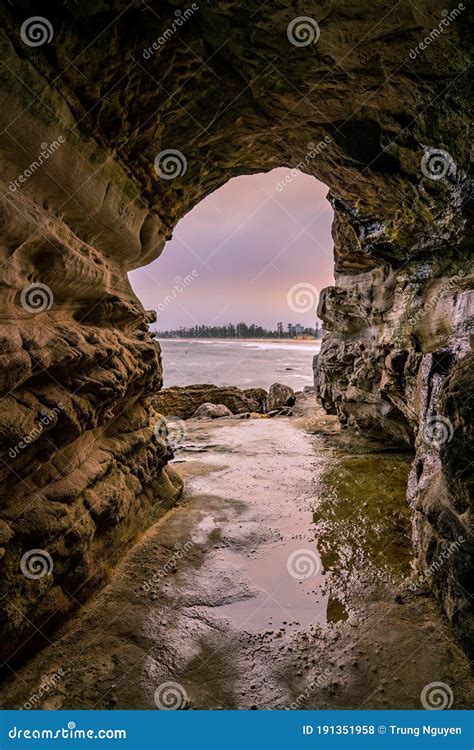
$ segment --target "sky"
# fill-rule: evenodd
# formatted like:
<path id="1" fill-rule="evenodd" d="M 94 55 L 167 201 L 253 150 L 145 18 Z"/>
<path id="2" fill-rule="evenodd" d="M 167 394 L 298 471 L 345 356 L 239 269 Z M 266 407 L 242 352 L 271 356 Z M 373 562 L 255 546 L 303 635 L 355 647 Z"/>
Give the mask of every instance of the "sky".
<path id="1" fill-rule="evenodd" d="M 234 178 L 204 199 L 177 224 L 172 239 L 167 243 L 161 256 L 150 264 L 129 274 L 131 285 L 147 310 L 155 309 L 158 313 L 157 329 L 163 330 L 200 325 L 223 325 L 242 321 L 274 329 L 278 321 L 306 326 L 315 326 L 317 297 L 321 289 L 334 283 L 331 229 L 333 211 L 325 196 L 329 189 L 311 176 L 280 167 L 266 173 Z"/>

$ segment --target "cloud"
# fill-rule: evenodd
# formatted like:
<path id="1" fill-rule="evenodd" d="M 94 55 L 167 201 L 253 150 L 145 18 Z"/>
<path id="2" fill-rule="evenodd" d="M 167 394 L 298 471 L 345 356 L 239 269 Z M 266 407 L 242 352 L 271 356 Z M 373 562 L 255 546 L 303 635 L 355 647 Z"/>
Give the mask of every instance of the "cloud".
<path id="1" fill-rule="evenodd" d="M 314 313 L 296 314 L 287 307 L 287 292 L 290 287 L 300 282 L 308 282 L 320 289 L 333 283 L 333 245 L 331 236 L 332 208 L 326 199 L 327 187 L 311 176 L 300 173 L 279 193 L 275 187 L 290 170 L 276 169 L 266 173 L 235 178 L 203 200 L 180 221 L 160 257 L 148 266 L 129 273 L 132 287 L 147 309 L 156 309 L 161 301 L 175 286 L 177 277 L 183 278 L 195 268 L 199 275 L 159 316 L 160 329 L 186 325 L 233 322 L 243 320 L 273 327 L 278 320 L 309 325 L 314 323 Z"/>

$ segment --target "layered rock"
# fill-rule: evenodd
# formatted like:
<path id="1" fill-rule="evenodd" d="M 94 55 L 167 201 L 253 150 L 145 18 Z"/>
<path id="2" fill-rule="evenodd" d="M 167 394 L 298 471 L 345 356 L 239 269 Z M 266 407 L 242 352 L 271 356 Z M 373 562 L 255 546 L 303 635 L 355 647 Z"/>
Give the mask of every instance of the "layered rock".
<path id="1" fill-rule="evenodd" d="M 3 492 L 0 504 L 3 651 L 12 653 L 35 626 L 48 623 L 88 591 L 101 572 L 176 493 L 165 472 L 171 450 L 155 425 L 158 419 L 149 398 L 161 385 L 160 352 L 147 328 L 147 317 L 127 281 L 127 272 L 159 256 L 177 221 L 199 200 L 234 175 L 296 165 L 328 184 L 334 209 L 336 286 L 324 292 L 319 309 L 327 330 L 317 368 L 319 394 L 327 410 L 337 414 L 344 425 L 376 435 L 387 444 L 414 446 L 417 452 L 409 488 L 419 569 L 429 579 L 468 648 L 472 648 L 472 612 L 468 571 L 472 569 L 471 490 L 462 456 L 468 437 L 471 382 L 466 366 L 470 312 L 468 253 L 473 243 L 469 223 L 468 54 L 469 9 L 451 19 L 420 53 L 419 44 L 447 18 L 443 2 L 427 0 L 399 4 L 308 1 L 303 14 L 313 19 L 313 43 L 301 46 L 288 27 L 301 12 L 289 1 L 259 5 L 246 0 L 204 4 L 177 23 L 174 4 L 160 3 L 159 15 L 151 6 L 110 1 L 86 9 L 57 0 L 48 4 L 44 39 L 28 36 L 28 19 L 38 15 L 37 3 L 24 0 L 2 8 L 0 101 L 2 172 L 2 408 Z M 29 579 L 20 568 L 24 554 L 37 548 L 46 551 L 46 575 Z M 448 440 L 425 440 L 435 417 L 448 421 Z M 440 568 L 433 565 L 447 545 L 452 550 Z"/>
<path id="2" fill-rule="evenodd" d="M 439 595 L 468 652 L 473 648 L 472 574 L 473 552 L 471 523 L 472 475 L 466 458 L 473 439 L 468 406 L 473 390 L 472 355 L 468 356 L 474 324 L 474 306 L 472 257 L 447 246 L 441 254 L 422 253 L 397 269 L 387 264 L 358 274 L 336 274 L 336 287 L 323 290 L 318 311 L 327 332 L 315 364 L 316 391 L 326 411 L 339 417 L 341 425 L 377 439 L 389 446 L 414 448 L 415 457 L 408 487 L 408 499 L 413 509 L 413 523 L 418 573 Z"/>
<path id="3" fill-rule="evenodd" d="M 234 414 L 249 412 L 262 412 L 266 410 L 267 392 L 262 388 L 247 389 L 241 389 L 231 386 L 219 386 L 204 384 L 197 384 L 183 387 L 177 386 L 162 389 L 152 400 L 153 405 L 157 411 L 166 416 L 175 416 L 185 419 L 191 418 L 202 404 L 207 403 L 224 405 Z"/>

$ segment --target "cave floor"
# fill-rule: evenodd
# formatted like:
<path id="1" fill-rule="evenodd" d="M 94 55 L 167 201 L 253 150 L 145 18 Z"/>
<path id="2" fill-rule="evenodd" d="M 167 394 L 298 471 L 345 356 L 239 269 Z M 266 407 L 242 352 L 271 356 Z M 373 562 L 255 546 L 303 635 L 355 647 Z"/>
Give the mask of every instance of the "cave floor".
<path id="1" fill-rule="evenodd" d="M 177 707 L 196 709 L 273 708 L 422 708 L 420 693 L 429 683 L 444 682 L 453 693 L 453 708 L 472 708 L 474 692 L 468 663 L 436 604 L 419 585 L 413 593 L 407 585 L 411 556 L 409 520 L 404 494 L 411 456 L 400 453 L 377 453 L 368 446 L 349 446 L 338 440 L 329 421 L 310 407 L 299 416 L 252 419 L 188 420 L 186 438 L 173 463 L 186 482 L 181 502 L 143 536 L 115 571 L 110 583 L 58 630 L 47 646 L 2 683 L 0 697 L 2 707 L 139 709 Z"/>

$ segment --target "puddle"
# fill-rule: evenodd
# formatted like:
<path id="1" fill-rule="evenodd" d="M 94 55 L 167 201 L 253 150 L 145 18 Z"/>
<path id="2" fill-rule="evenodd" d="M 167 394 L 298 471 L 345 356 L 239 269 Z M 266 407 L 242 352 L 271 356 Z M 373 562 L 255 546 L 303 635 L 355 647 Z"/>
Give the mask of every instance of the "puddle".
<path id="1" fill-rule="evenodd" d="M 258 593 L 252 597 L 219 607 L 221 614 L 230 620 L 233 626 L 243 630 L 258 632 L 262 630 L 287 632 L 311 625 L 325 624 L 328 597 L 322 594 L 324 575 L 321 571 L 321 562 L 315 546 L 302 547 L 298 542 L 290 541 L 283 544 L 261 550 L 255 559 L 247 559 L 240 567 L 242 572 L 255 587 Z M 221 557 L 223 565 L 229 564 L 232 553 L 224 552 Z"/>
<path id="2" fill-rule="evenodd" d="M 233 629 L 282 635 L 312 626 L 325 626 L 348 620 L 361 587 L 390 585 L 409 574 L 411 551 L 409 510 L 404 498 L 410 457 L 394 454 L 351 455 L 330 447 L 320 438 L 309 439 L 291 425 L 291 421 L 244 424 L 239 431 L 221 424 L 218 438 L 228 451 L 219 457 L 208 442 L 201 460 L 221 461 L 222 470 L 210 476 L 191 479 L 193 491 L 204 494 L 211 492 L 242 502 L 237 522 L 219 523 L 204 517 L 192 533 L 200 539 L 206 522 L 213 533 L 212 543 L 206 551 L 209 574 L 216 575 L 231 573 L 242 593 L 212 610 Z"/>
<path id="3" fill-rule="evenodd" d="M 189 423 L 189 444 L 200 448 L 178 468 L 187 481 L 183 501 L 151 528 L 115 571 L 109 587 L 81 608 L 56 638 L 0 690 L 0 699 L 6 707 L 22 706 L 43 675 L 64 665 L 63 654 L 68 654 L 70 664 L 63 682 L 36 707 L 47 707 L 50 699 L 56 708 L 156 709 L 153 697 L 158 685 L 169 682 L 183 686 L 192 709 L 269 709 L 295 707 L 307 709 L 420 708 L 420 695 L 425 685 L 444 679 L 454 693 L 456 709 L 472 705 L 472 682 L 468 664 L 431 598 L 423 597 L 396 603 L 393 595 L 410 568 L 411 551 L 409 512 L 404 497 L 410 458 L 399 454 L 353 454 L 334 448 L 321 436 L 308 436 L 295 420 L 286 417 L 276 420 L 219 420 L 219 424 Z"/>
<path id="4" fill-rule="evenodd" d="M 351 594 L 364 586 L 398 584 L 409 574 L 412 556 L 410 512 L 405 499 L 406 485 L 409 471 L 410 457 L 405 454 L 371 454 L 366 456 L 336 455 L 334 463 L 326 469 L 320 480 L 319 501 L 313 515 L 315 537 L 324 567 L 328 572 L 330 589 L 342 600 L 351 599 Z"/>

